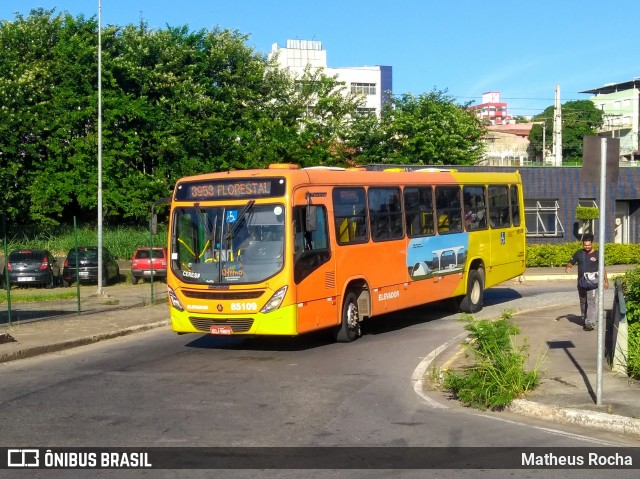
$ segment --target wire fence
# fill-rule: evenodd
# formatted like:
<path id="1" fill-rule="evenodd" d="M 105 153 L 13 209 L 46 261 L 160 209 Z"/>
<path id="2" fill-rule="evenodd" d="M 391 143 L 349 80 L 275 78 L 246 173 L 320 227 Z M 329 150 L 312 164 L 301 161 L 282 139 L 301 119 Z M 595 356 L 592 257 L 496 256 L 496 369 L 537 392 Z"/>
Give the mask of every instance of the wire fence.
<path id="1" fill-rule="evenodd" d="M 85 239 L 78 241 L 77 229 L 74 218 L 74 244 L 65 252 L 48 250 L 39 246 L 27 235 L 20 235 L 25 241 L 16 241 L 14 236 L 10 238 L 6 223 L 2 221 L 2 248 L 0 252 L 0 327 L 10 327 L 26 322 L 56 318 L 72 315 L 89 315 L 103 311 L 143 306 L 166 301 L 166 285 L 164 281 L 164 271 L 146 270 L 143 275 L 132 279 L 131 270 L 131 258 L 116 258 L 108 248 L 103 248 L 103 265 L 102 284 L 98 286 L 97 245 Z M 96 267 L 90 266 L 90 259 L 96 260 Z"/>

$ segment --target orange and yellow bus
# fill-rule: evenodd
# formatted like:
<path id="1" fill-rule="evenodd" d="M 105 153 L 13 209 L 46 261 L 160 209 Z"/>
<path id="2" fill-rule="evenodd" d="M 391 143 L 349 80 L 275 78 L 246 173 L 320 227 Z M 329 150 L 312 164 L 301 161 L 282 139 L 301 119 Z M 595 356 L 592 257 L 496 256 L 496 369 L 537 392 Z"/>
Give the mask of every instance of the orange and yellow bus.
<path id="1" fill-rule="evenodd" d="M 376 171 L 364 168 L 345 169 L 322 167 L 302 168 L 288 164 L 273 164 L 268 169 L 225 172 L 188 177 L 178 180 L 171 201 L 168 238 L 170 266 L 166 272 L 172 329 L 178 333 L 207 333 L 215 335 L 297 335 L 330 327 L 338 341 L 349 342 L 360 336 L 361 322 L 367 318 L 447 298 L 456 298 L 461 311 L 473 313 L 482 309 L 484 289 L 523 274 L 525 267 L 525 234 L 522 185 L 519 173 L 477 173 L 430 169 L 408 171 L 398 168 Z"/>

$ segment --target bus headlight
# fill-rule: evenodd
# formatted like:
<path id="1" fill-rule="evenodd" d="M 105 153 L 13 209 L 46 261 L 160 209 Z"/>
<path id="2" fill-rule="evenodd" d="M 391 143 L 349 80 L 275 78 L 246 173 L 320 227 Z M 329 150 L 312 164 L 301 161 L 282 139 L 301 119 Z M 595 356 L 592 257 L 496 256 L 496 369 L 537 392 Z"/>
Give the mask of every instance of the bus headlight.
<path id="1" fill-rule="evenodd" d="M 173 307 L 180 311 L 184 311 L 184 307 L 181 304 L 177 296 L 171 287 L 167 287 L 169 298 L 171 303 Z"/>
<path id="2" fill-rule="evenodd" d="M 286 294 L 288 287 L 285 285 L 276 291 L 266 304 L 261 310 L 262 313 L 267 313 L 272 311 L 280 307 L 280 305 L 284 298 Z"/>

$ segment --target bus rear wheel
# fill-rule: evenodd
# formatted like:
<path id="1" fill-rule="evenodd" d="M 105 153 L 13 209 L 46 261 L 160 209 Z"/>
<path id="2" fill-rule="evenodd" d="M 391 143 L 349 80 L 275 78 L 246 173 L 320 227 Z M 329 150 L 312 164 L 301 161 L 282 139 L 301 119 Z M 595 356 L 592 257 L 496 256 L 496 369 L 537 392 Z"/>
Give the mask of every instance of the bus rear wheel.
<path id="1" fill-rule="evenodd" d="M 464 296 L 460 297 L 459 308 L 461 312 L 473 314 L 478 312 L 482 309 L 483 305 L 484 277 L 484 270 L 481 268 L 470 270 L 468 275 L 467 292 Z"/>
<path id="2" fill-rule="evenodd" d="M 335 331 L 335 338 L 337 342 L 349 342 L 353 341 L 359 337 L 361 333 L 360 326 L 360 320 L 356 294 L 352 290 L 345 295 L 342 310 L 341 323 Z"/>

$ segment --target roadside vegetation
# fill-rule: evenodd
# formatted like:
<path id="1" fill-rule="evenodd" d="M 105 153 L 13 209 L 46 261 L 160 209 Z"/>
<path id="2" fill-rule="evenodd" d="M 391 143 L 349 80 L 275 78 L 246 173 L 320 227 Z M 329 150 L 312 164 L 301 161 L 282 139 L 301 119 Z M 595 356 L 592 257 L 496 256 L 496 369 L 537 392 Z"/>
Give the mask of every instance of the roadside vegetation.
<path id="1" fill-rule="evenodd" d="M 143 20 L 135 24 L 102 26 L 102 71 L 107 87 L 101 92 L 106 115 L 102 124 L 103 215 L 108 225 L 146 225 L 151 203 L 169 195 L 178 178 L 202 173 L 266 167 L 271 163 L 295 163 L 301 166 L 351 166 L 368 163 L 418 164 L 424 165 L 475 164 L 482 155 L 485 127 L 479 119 L 445 89 L 417 94 L 391 95 L 381 116 L 357 114 L 367 99 L 321 69 L 309 69 L 298 79 L 251 46 L 248 34 L 220 27 L 190 31 L 187 25 L 153 29 Z M 0 153 L 0 202 L 10 230 L 17 224 L 36 223 L 44 227 L 56 226 L 75 216 L 82 225 L 96 218 L 98 173 L 96 160 L 98 91 L 95 86 L 97 19 L 39 8 L 0 23 L 0 43 L 4 49 L 0 59 Z"/>
<path id="2" fill-rule="evenodd" d="M 621 277 L 621 281 L 627 310 L 626 316 L 628 327 L 628 348 L 627 369 L 629 377 L 636 380 L 640 380 L 640 268 L 636 268 L 628 271 Z"/>
<path id="3" fill-rule="evenodd" d="M 460 370 L 450 370 L 445 372 L 442 385 L 466 406 L 482 409 L 501 409 L 526 392 L 535 388 L 539 383 L 539 369 L 541 358 L 537 361 L 532 371 L 525 371 L 529 347 L 526 341 L 518 342 L 519 329 L 511 319 L 513 314 L 506 310 L 497 321 L 477 320 L 472 315 L 462 315 L 460 319 L 466 323 L 465 328 L 470 334 L 470 341 L 464 344 L 470 364 Z"/>
<path id="4" fill-rule="evenodd" d="M 527 245 L 526 254 L 526 267 L 559 267 L 564 266 L 576 250 L 583 248 L 581 242 L 568 242 L 557 244 L 531 244 Z M 605 246 L 605 265 L 626 264 L 640 264 L 640 244 L 627 244 L 607 243 Z M 598 245 L 594 242 L 594 246 L 597 250 Z"/>
<path id="5" fill-rule="evenodd" d="M 40 302 L 77 298 L 77 293 L 76 288 L 62 290 L 58 288 L 54 289 L 34 288 L 11 288 L 11 303 Z M 7 304 L 7 293 L 6 289 L 0 289 L 0 304 Z"/>
<path id="6" fill-rule="evenodd" d="M 15 249 L 46 249 L 52 252 L 56 258 L 65 258 L 68 252 L 75 246 L 77 237 L 77 246 L 97 246 L 97 230 L 95 226 L 85 226 L 77 228 L 76 233 L 72 228 L 60 226 L 45 233 L 32 228 L 23 228 L 7 239 L 7 248 L 9 252 Z M 123 260 L 129 260 L 138 246 L 148 246 L 152 240 L 154 246 L 167 246 L 167 233 L 166 226 L 158 225 L 158 233 L 151 237 L 148 229 L 131 227 L 103 228 L 103 246 L 109 249 L 116 258 Z M 0 256 L 5 253 L 0 252 Z"/>

